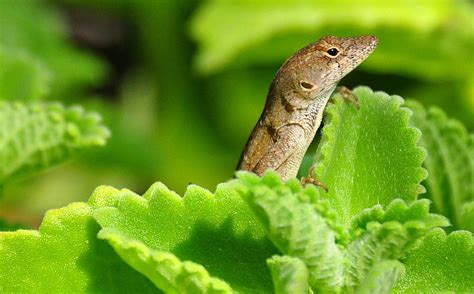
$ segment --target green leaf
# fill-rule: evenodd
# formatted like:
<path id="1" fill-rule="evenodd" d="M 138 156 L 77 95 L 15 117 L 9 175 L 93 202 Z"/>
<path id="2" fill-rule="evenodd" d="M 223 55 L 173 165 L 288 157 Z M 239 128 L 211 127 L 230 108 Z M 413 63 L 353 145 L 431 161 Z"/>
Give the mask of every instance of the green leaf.
<path id="1" fill-rule="evenodd" d="M 98 85 L 104 79 L 106 71 L 105 64 L 100 60 L 79 50 L 71 45 L 68 36 L 65 25 L 60 17 L 60 14 L 44 1 L 29 1 L 1 0 L 0 5 L 0 25 L 1 29 L 0 40 L 0 47 L 10 52 L 20 52 L 32 57 L 43 65 L 50 74 L 50 97 L 70 98 L 88 86 Z"/>
<path id="2" fill-rule="evenodd" d="M 379 36 L 380 42 L 376 53 L 364 63 L 365 67 L 380 72 L 406 73 L 422 78 L 468 79 L 470 75 L 470 65 L 459 58 L 456 48 L 466 48 L 466 52 L 470 52 L 474 49 L 473 34 L 469 27 L 474 7 L 468 2 L 459 1 L 455 4 L 448 0 L 430 1 L 420 1 L 415 4 L 416 10 L 409 0 L 395 0 L 380 2 L 376 0 L 362 2 L 355 4 L 350 0 L 318 1 L 303 0 L 298 2 L 285 0 L 255 2 L 243 0 L 225 1 L 214 0 L 206 2 L 198 9 L 191 23 L 191 32 L 199 47 L 196 63 L 199 70 L 205 73 L 218 72 L 234 63 L 238 65 L 264 62 L 268 63 L 281 62 L 293 52 L 323 35 L 353 35 L 370 34 Z M 453 72 L 457 73 L 454 78 Z"/>
<path id="3" fill-rule="evenodd" d="M 270 268 L 272 276 L 276 294 L 284 294 L 288 293 L 301 294 L 309 293 L 310 290 L 308 280 L 308 270 L 304 262 L 298 258 L 285 255 L 286 256 L 274 256 L 266 261 Z"/>
<path id="4" fill-rule="evenodd" d="M 413 125 L 421 130 L 423 134 L 419 144 L 427 150 L 427 156 L 424 163 L 429 175 L 424 184 L 427 190 L 425 197 L 430 198 L 434 203 L 435 211 L 447 216 L 456 228 L 470 229 L 474 231 L 474 214 L 473 210 L 474 192 L 474 143 L 474 135 L 468 133 L 463 125 L 457 121 L 447 118 L 443 111 L 434 107 L 427 110 L 419 103 L 411 101 L 406 104 L 413 110 L 414 114 L 411 121 Z"/>
<path id="5" fill-rule="evenodd" d="M 400 199 L 393 200 L 385 209 L 380 205 L 362 211 L 354 217 L 347 233 L 338 233 L 339 236 L 347 234 L 349 239 L 336 240 L 336 232 L 345 231 L 338 226 L 337 216 L 326 201 L 320 199 L 316 187 L 311 185 L 303 189 L 297 179 L 282 183 L 276 172 L 268 171 L 261 178 L 249 172 L 239 172 L 238 177 L 241 183 L 239 191 L 252 209 L 272 241 L 285 255 L 299 259 L 306 265 L 309 275 L 309 283 L 313 290 L 325 290 L 338 291 L 342 289 L 352 291 L 361 287 L 367 290 L 376 286 L 376 279 L 386 279 L 385 287 L 378 290 L 389 291 L 400 274 L 400 266 L 391 267 L 382 264 L 386 261 L 393 261 L 399 259 L 424 235 L 433 228 L 450 225 L 445 217 L 429 213 L 429 200 L 425 199 L 408 204 Z M 290 265 L 288 270 L 284 271 L 279 268 L 287 265 L 278 265 L 273 271 L 274 282 L 277 290 L 303 278 L 293 275 Z M 296 262 L 288 259 L 289 264 Z"/>
<path id="6" fill-rule="evenodd" d="M 398 199 L 391 202 L 385 210 L 379 205 L 372 208 L 364 210 L 354 217 L 351 229 L 351 233 L 354 239 L 347 247 L 345 254 L 347 262 L 346 282 L 346 286 L 351 287 L 355 287 L 367 278 L 377 265 L 385 260 L 395 260 L 401 258 L 407 249 L 421 237 L 433 228 L 450 225 L 448 221 L 445 217 L 433 214 L 429 214 L 429 201 L 425 199 L 417 201 L 408 206 L 404 201 Z"/>
<path id="7" fill-rule="evenodd" d="M 367 230 L 367 226 L 372 222 L 382 223 L 395 221 L 401 223 L 407 223 L 414 224 L 414 222 L 419 222 L 418 227 L 423 230 L 441 226 L 447 226 L 450 224 L 447 218 L 443 216 L 429 213 L 430 205 L 430 201 L 426 199 L 418 200 L 409 205 L 401 199 L 396 199 L 389 204 L 384 210 L 381 205 L 377 205 L 371 208 L 363 210 L 353 217 L 351 227 L 350 229 L 352 234 L 358 235 Z M 418 231 L 413 231 L 414 233 Z"/>
<path id="8" fill-rule="evenodd" d="M 392 293 L 392 289 L 396 284 L 400 277 L 404 272 L 404 268 L 403 264 L 398 261 L 392 260 L 388 260 L 379 263 L 375 265 L 367 275 L 367 276 L 361 284 L 356 291 L 357 294 L 368 293 L 368 294 L 377 293 L 381 294 L 384 293 Z"/>
<path id="9" fill-rule="evenodd" d="M 260 221 L 272 242 L 286 255 L 297 257 L 305 263 L 309 271 L 309 282 L 312 288 L 335 291 L 342 287 L 343 279 L 343 256 L 336 244 L 336 235 L 326 222 L 325 218 L 317 212 L 312 202 L 316 196 L 316 188 L 312 185 L 303 190 L 298 180 L 292 180 L 286 183 L 282 183 L 279 177 L 275 172 L 269 171 L 262 178 L 247 172 L 239 172 L 238 176 L 242 183 L 241 193 Z"/>
<path id="10" fill-rule="evenodd" d="M 43 103 L 38 102 L 28 104 L 20 103 L 12 103 L 0 101 L 0 163 L 0 184 L 14 178 L 24 176 L 42 170 L 67 159 L 72 155 L 87 148 L 104 145 L 109 135 L 109 131 L 100 123 L 101 117 L 95 113 L 88 113 L 79 107 L 64 108 L 61 104 Z"/>
<path id="11" fill-rule="evenodd" d="M 98 234 L 99 238 L 107 240 L 119 255 L 124 260 L 135 269 L 150 279 L 155 285 L 166 293 L 231 293 L 230 287 L 224 282 L 216 278 L 210 277 L 207 271 L 200 265 L 188 261 L 182 262 L 171 253 L 153 250 L 142 243 L 138 241 L 128 240 L 124 238 L 119 234 L 103 231 Z"/>
<path id="12" fill-rule="evenodd" d="M 7 100 L 11 99 L 22 100 L 37 99 L 44 96 L 48 92 L 50 75 L 46 69 L 36 60 L 26 54 L 15 52 L 8 52 L 0 47 L 0 100 Z"/>
<path id="13" fill-rule="evenodd" d="M 157 291 L 152 283 L 132 269 L 118 257 L 111 247 L 104 241 L 97 239 L 99 227 L 91 216 L 93 209 L 90 205 L 83 203 L 73 203 L 64 208 L 48 211 L 38 231 L 34 230 L 19 230 L 15 232 L 0 232 L 0 292 L 5 293 L 64 293 L 130 293 L 134 292 L 145 293 L 153 293 Z M 97 188 L 95 194 L 111 194 L 110 188 Z"/>
<path id="14" fill-rule="evenodd" d="M 315 177 L 329 188 L 329 192 L 323 197 L 328 199 L 336 210 L 342 224 L 348 224 L 353 216 L 361 210 L 378 204 L 387 205 L 395 198 L 401 198 L 406 201 L 412 201 L 425 189 L 419 184 L 426 176 L 426 172 L 421 166 L 425 155 L 423 151 L 417 144 L 420 134 L 419 130 L 408 126 L 411 111 L 400 106 L 404 100 L 398 96 L 390 96 L 382 92 L 374 92 L 366 87 L 358 87 L 352 92 L 359 98 L 360 110 L 348 103 L 337 93 L 334 97 L 334 103 L 327 107 L 323 136 L 315 156 Z"/>
<path id="15" fill-rule="evenodd" d="M 127 190 L 118 191 L 110 195 L 102 194 L 93 196 L 92 202 L 106 202 L 110 198 L 119 200 L 108 202 L 108 207 L 97 209 L 94 213 L 94 217 L 102 227 L 100 236 L 118 236 L 128 242 L 139 242 L 151 250 L 170 253 L 180 260 L 201 264 L 211 276 L 221 279 L 230 285 L 234 291 L 249 293 L 271 293 L 273 289 L 270 273 L 265 260 L 276 254 L 277 250 L 265 236 L 264 232 L 245 203 L 235 190 L 235 182 L 219 185 L 214 195 L 207 190 L 193 185 L 189 186 L 183 198 L 168 189 L 162 184 L 158 183 L 154 185 L 141 197 Z M 151 275 L 148 266 L 135 267 L 147 275 Z M 166 277 L 168 284 L 173 284 L 177 278 L 172 274 Z M 137 258 L 125 258 L 126 261 L 134 262 Z"/>
<path id="16" fill-rule="evenodd" d="M 403 261 L 406 268 L 406 275 L 402 277 L 395 290 L 398 293 L 418 293 L 422 292 L 426 293 L 443 292 L 474 292 L 474 280 L 471 275 L 474 271 L 474 240 L 471 232 L 463 231 L 456 231 L 447 236 L 445 232 L 441 229 L 435 229 L 429 233 L 420 243 L 418 247 L 411 252 Z"/>

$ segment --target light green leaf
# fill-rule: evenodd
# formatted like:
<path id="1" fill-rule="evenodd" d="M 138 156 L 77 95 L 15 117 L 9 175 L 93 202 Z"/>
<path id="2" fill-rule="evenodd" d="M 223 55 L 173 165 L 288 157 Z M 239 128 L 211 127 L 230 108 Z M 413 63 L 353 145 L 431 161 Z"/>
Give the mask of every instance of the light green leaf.
<path id="1" fill-rule="evenodd" d="M 358 288 L 357 287 L 356 293 L 359 294 L 365 293 L 370 294 L 378 293 L 376 294 L 388 293 L 386 294 L 392 293 L 392 289 L 396 284 L 400 277 L 404 272 L 404 268 L 403 264 L 398 261 L 394 260 L 388 260 L 379 263 L 375 265 L 367 275 L 367 276 Z"/>
<path id="2" fill-rule="evenodd" d="M 448 217 L 456 228 L 470 229 L 474 231 L 474 213 L 472 207 L 474 199 L 474 143 L 474 134 L 468 134 L 464 126 L 457 121 L 447 118 L 443 111 L 435 107 L 425 110 L 422 105 L 411 100 L 407 105 L 413 110 L 414 114 L 411 121 L 413 125 L 421 130 L 423 134 L 419 144 L 427 150 L 427 156 L 424 163 L 429 175 L 424 183 L 428 192 L 425 196 L 434 202 L 435 211 Z"/>
<path id="3" fill-rule="evenodd" d="M 365 67 L 377 71 L 411 74 L 420 78 L 466 79 L 470 74 L 470 65 L 458 56 L 456 48 L 466 48 L 466 53 L 474 50 L 473 33 L 469 28 L 473 12 L 473 6 L 468 2 L 459 1 L 454 4 L 448 0 L 428 1 L 419 1 L 415 4 L 408 0 L 393 0 L 381 2 L 376 0 L 355 3 L 349 0 L 319 1 L 303 0 L 298 2 L 285 0 L 253 2 L 245 0 L 223 1 L 215 0 L 205 2 L 198 10 L 191 24 L 191 33 L 199 46 L 196 62 L 198 68 L 201 72 L 210 73 L 218 72 L 234 63 L 240 66 L 247 63 L 273 63 L 282 61 L 293 52 L 323 35 L 376 35 L 380 37 L 380 44 L 376 53 L 364 63 Z"/>
<path id="4" fill-rule="evenodd" d="M 118 236 L 128 242 L 140 242 L 150 250 L 170 253 L 180 260 L 201 264 L 209 274 L 226 282 L 235 291 L 247 293 L 271 293 L 273 289 L 270 272 L 266 264 L 266 259 L 276 254 L 277 250 L 265 236 L 264 232 L 245 203 L 235 190 L 235 182 L 225 184 L 219 185 L 214 195 L 207 190 L 193 185 L 189 186 L 183 198 L 168 189 L 160 182 L 154 185 L 141 197 L 127 190 L 123 190 L 110 195 L 93 195 L 93 202 L 103 202 L 110 198 L 118 198 L 118 202 L 108 202 L 109 207 L 97 209 L 94 213 L 94 217 L 102 227 L 100 236 Z M 166 279 L 168 284 L 179 283 L 172 272 Z M 147 276 L 151 275 L 148 266 L 135 267 Z M 134 262 L 137 258 L 125 258 L 125 261 Z M 181 283 L 175 287 L 184 287 Z"/>
<path id="5" fill-rule="evenodd" d="M 109 131 L 102 125 L 100 116 L 95 113 L 88 113 L 79 107 L 64 108 L 61 104 L 43 103 L 38 102 L 28 104 L 0 101 L 0 184 L 14 178 L 24 176 L 42 170 L 67 159 L 73 154 L 90 147 L 104 145 L 109 135 Z"/>
<path id="6" fill-rule="evenodd" d="M 64 208 L 48 211 L 38 231 L 34 230 L 19 230 L 15 232 L 0 232 L 0 292 L 5 293 L 76 293 L 153 293 L 157 291 L 154 285 L 123 262 L 106 242 L 96 238 L 99 228 L 91 215 L 93 209 L 90 205 L 83 203 L 73 203 Z M 101 187 L 94 194 L 111 194 L 110 188 Z"/>
<path id="7" fill-rule="evenodd" d="M 363 211 L 354 217 L 353 223 L 351 229 L 354 240 L 347 247 L 345 254 L 347 262 L 346 282 L 346 286 L 351 287 L 355 287 L 365 279 L 377 264 L 385 260 L 395 260 L 401 258 L 407 249 L 421 237 L 433 228 L 450 225 L 448 221 L 445 217 L 439 215 L 429 214 L 429 200 L 420 200 L 408 205 L 403 201 L 398 199 L 391 202 L 384 211 L 380 205 Z"/>
<path id="8" fill-rule="evenodd" d="M 435 229 L 429 233 L 420 243 L 418 247 L 411 252 L 407 256 L 403 261 L 406 268 L 406 275 L 402 277 L 396 288 L 396 293 L 406 293 L 463 292 L 474 292 L 474 280 L 471 275 L 474 273 L 474 240 L 471 232 L 463 231 L 456 231 L 447 236 L 445 232 L 441 229 Z"/>
<path id="9" fill-rule="evenodd" d="M 264 227 L 268 236 L 279 249 L 286 255 L 297 257 L 305 263 L 309 271 L 309 284 L 316 289 L 337 291 L 343 285 L 343 256 L 336 244 L 336 236 L 322 215 L 318 213 L 313 205 L 316 195 L 316 189 L 313 185 L 303 190 L 298 180 L 293 180 L 283 184 L 275 172 L 268 171 L 261 179 L 253 174 L 239 171 L 238 176 L 243 185 L 241 193 Z"/>
<path id="10" fill-rule="evenodd" d="M 298 258 L 285 255 L 286 256 L 274 256 L 266 261 L 270 268 L 272 276 L 276 294 L 287 294 L 285 293 L 304 294 L 309 293 L 310 290 L 308 280 L 308 270 L 304 262 Z"/>
<path id="11" fill-rule="evenodd" d="M 13 100 L 11 99 L 22 100 L 37 99 L 44 96 L 48 92 L 50 75 L 46 68 L 37 61 L 26 54 L 15 52 L 9 52 L 0 46 L 0 100 Z"/>
<path id="12" fill-rule="evenodd" d="M 408 223 L 419 222 L 419 229 L 427 229 L 439 226 L 447 226 L 450 224 L 447 218 L 443 216 L 429 213 L 430 205 L 430 201 L 426 199 L 418 200 L 409 205 L 401 199 L 396 199 L 389 204 L 384 210 L 381 205 L 377 205 L 371 208 L 363 210 L 353 217 L 351 227 L 351 233 L 354 235 L 359 235 L 366 230 L 370 222 L 384 223 L 394 221 L 401 223 Z"/>
<path id="13" fill-rule="evenodd" d="M 357 87 L 353 92 L 359 99 L 360 109 L 356 109 L 352 104 L 348 103 L 338 94 L 334 96 L 334 102 L 327 107 L 323 136 L 315 157 L 315 177 L 329 188 L 329 194 L 320 190 L 331 203 L 338 213 L 341 223 L 348 224 L 353 216 L 361 210 L 378 204 L 387 205 L 395 198 L 401 198 L 406 201 L 412 201 L 425 189 L 419 184 L 426 176 L 426 172 L 421 166 L 425 155 L 423 151 L 417 144 L 420 134 L 419 130 L 408 126 L 411 111 L 400 106 L 404 100 L 397 96 L 390 96 L 382 92 L 374 92 L 366 87 Z"/>
<path id="14" fill-rule="evenodd" d="M 182 262 L 171 253 L 153 250 L 142 243 L 138 241 L 127 240 L 120 235 L 112 232 L 101 231 L 98 236 L 108 241 L 119 255 L 124 260 L 135 269 L 147 277 L 160 289 L 167 293 L 231 293 L 230 287 L 224 282 L 216 278 L 210 277 L 208 273 L 203 266 L 189 261 Z"/>

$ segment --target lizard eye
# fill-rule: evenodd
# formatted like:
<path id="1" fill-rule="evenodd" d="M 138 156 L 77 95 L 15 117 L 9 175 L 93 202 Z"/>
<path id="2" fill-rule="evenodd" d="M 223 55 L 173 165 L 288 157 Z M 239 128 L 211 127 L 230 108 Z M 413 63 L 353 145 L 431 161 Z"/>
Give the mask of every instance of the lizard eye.
<path id="1" fill-rule="evenodd" d="M 329 57 L 333 58 L 337 56 L 338 55 L 340 51 L 337 48 L 333 47 L 329 49 L 325 52 L 329 55 Z"/>
<path id="2" fill-rule="evenodd" d="M 310 83 L 303 81 L 301 82 L 300 83 L 300 84 L 303 89 L 304 90 L 309 91 L 307 90 L 312 90 L 314 87 L 314 85 Z"/>

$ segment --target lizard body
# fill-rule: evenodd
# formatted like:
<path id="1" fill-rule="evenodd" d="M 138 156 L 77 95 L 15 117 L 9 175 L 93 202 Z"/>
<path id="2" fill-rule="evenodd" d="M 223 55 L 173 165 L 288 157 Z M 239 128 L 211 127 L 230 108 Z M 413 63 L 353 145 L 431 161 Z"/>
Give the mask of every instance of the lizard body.
<path id="1" fill-rule="evenodd" d="M 238 169 L 252 171 L 261 176 L 268 169 L 272 169 L 278 172 L 284 181 L 296 176 L 304 155 L 315 135 L 321 123 L 324 109 L 339 80 L 351 71 L 370 55 L 375 48 L 378 41 L 376 37 L 368 36 L 345 38 L 326 36 L 298 51 L 281 66 L 272 82 L 263 111 L 247 142 L 239 162 Z"/>

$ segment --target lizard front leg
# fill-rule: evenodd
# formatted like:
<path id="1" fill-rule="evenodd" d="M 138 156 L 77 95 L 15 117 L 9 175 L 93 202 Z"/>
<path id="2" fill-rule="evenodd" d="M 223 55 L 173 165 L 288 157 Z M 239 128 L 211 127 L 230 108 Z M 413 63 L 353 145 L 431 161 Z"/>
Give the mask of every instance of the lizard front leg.
<path id="1" fill-rule="evenodd" d="M 255 166 L 252 171 L 261 176 L 267 169 L 272 169 L 278 172 L 284 181 L 296 176 L 303 156 L 306 148 L 305 144 L 307 140 L 303 139 L 306 135 L 304 128 L 298 124 L 289 124 L 279 128 L 276 133 L 272 144 L 265 154 L 261 157 Z"/>

